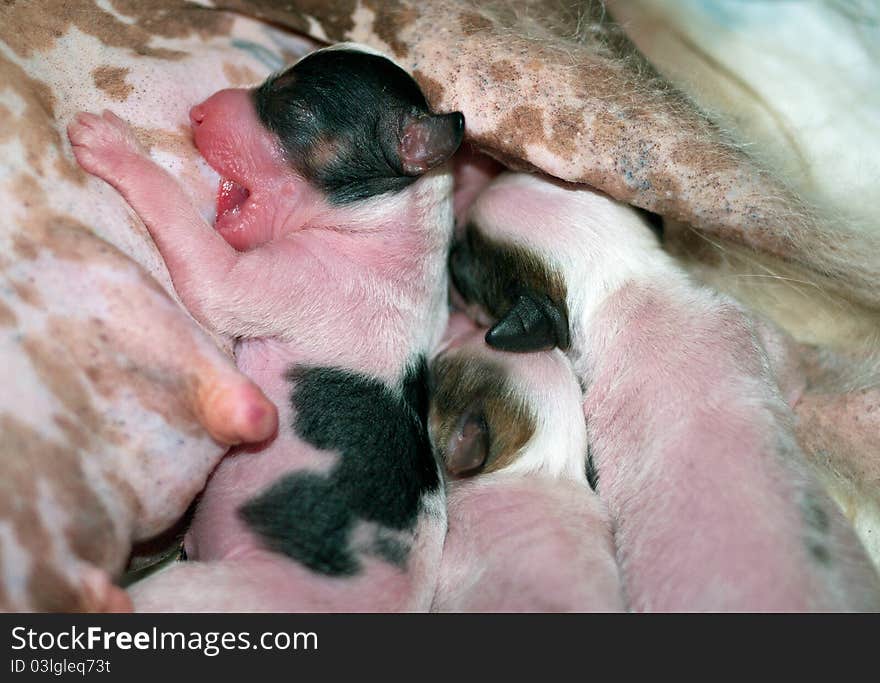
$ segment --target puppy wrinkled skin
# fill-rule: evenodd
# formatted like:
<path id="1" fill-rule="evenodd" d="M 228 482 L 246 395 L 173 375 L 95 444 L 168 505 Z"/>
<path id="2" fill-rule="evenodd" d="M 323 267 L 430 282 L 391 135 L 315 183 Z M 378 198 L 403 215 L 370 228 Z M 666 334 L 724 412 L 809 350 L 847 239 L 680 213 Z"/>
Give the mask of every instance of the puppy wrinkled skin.
<path id="1" fill-rule="evenodd" d="M 630 606 L 636 610 L 873 610 L 880 604 L 880 582 L 852 529 L 811 472 L 794 435 L 792 415 L 753 322 L 734 301 L 693 283 L 660 248 L 658 241 L 637 213 L 596 192 L 525 174 L 502 174 L 476 198 L 451 257 L 453 280 L 464 298 L 498 320 L 485 339 L 503 349 L 518 337 L 537 348 L 560 343 L 554 326 L 524 310 L 523 300 L 544 301 L 568 322 L 567 353 L 585 389 L 584 407 L 599 490 L 614 520 L 618 560 Z"/>

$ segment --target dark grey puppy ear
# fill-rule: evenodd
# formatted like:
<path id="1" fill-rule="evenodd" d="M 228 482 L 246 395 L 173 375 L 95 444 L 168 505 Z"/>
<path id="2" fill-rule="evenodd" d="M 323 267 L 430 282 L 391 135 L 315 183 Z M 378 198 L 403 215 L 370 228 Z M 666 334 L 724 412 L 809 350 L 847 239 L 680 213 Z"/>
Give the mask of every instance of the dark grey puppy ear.
<path id="1" fill-rule="evenodd" d="M 557 347 L 564 351 L 570 347 L 570 340 L 567 311 L 564 304 L 557 304 L 545 294 L 529 290 L 520 293 L 512 308 L 487 332 L 485 339 L 488 345 L 499 350 L 517 352 L 527 352 L 548 350 Z"/>
<path id="2" fill-rule="evenodd" d="M 443 163 L 453 155 L 460 145 L 463 138 L 464 126 L 464 116 L 460 111 L 447 114 L 437 115 L 418 115 L 408 118 L 401 127 L 397 151 L 403 173 L 409 176 L 418 176 Z"/>
<path id="3" fill-rule="evenodd" d="M 483 467 L 489 454 L 490 446 L 490 434 L 485 418 L 481 413 L 469 412 L 463 416 L 457 429 L 450 436 L 444 456 L 447 470 L 455 475 L 462 475 L 475 473 Z"/>

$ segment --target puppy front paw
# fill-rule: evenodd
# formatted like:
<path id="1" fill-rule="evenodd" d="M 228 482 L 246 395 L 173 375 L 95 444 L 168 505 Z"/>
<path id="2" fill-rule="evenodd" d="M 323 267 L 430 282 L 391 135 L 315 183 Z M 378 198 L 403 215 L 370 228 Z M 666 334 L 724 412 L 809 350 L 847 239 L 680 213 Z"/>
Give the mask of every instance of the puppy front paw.
<path id="1" fill-rule="evenodd" d="M 85 112 L 78 113 L 68 126 L 67 132 L 75 157 L 84 170 L 113 184 L 128 163 L 143 156 L 144 152 L 137 141 L 131 128 L 127 123 L 108 110 L 99 115 Z"/>

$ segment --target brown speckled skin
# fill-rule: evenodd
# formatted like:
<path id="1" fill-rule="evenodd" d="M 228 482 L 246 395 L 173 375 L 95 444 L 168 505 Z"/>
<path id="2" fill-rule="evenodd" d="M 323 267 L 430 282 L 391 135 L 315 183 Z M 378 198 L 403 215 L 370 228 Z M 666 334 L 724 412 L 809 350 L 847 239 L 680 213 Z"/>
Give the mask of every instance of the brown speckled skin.
<path id="1" fill-rule="evenodd" d="M 110 583 L 126 566 L 132 543 L 154 537 L 181 517 L 230 443 L 247 440 L 238 428 L 252 419 L 241 408 L 263 406 L 263 433 L 274 410 L 252 383 L 237 372 L 220 340 L 210 338 L 176 301 L 163 263 L 143 226 L 111 188 L 79 171 L 63 131 L 77 109 L 112 107 L 136 123 L 143 143 L 180 177 L 203 204 L 212 204 L 214 188 L 205 184 L 188 131 L 184 97 L 190 92 L 194 102 L 235 79 L 264 77 L 269 68 L 235 50 L 202 47 L 209 37 L 230 41 L 243 31 L 254 41 L 261 36 L 228 14 L 210 13 L 178 3 L 153 4 L 141 14 L 137 3 L 114 2 L 118 16 L 89 2 L 57 3 L 54 10 L 24 2 L 0 5 L 0 41 L 8 48 L 0 57 L 0 200 L 4 207 L 0 226 L 0 611 L 116 611 L 131 608 L 126 595 Z M 182 77 L 183 73 L 200 73 L 195 84 Z M 261 38 L 267 49 L 273 45 L 268 35 Z"/>
<path id="2" fill-rule="evenodd" d="M 184 183 L 204 206 L 214 200 L 188 135 L 186 108 L 221 87 L 254 83 L 271 70 L 252 53 L 230 48 L 232 38 L 251 41 L 288 62 L 298 51 L 262 20 L 326 41 L 358 40 L 390 53 L 418 79 L 434 108 L 464 111 L 470 141 L 513 168 L 538 169 L 569 181 L 588 183 L 614 197 L 691 224 L 701 232 L 802 266 L 822 285 L 875 309 L 880 305 L 876 262 L 858 271 L 848 268 L 848 245 L 817 229 L 815 219 L 778 181 L 756 167 L 683 98 L 664 86 L 644 60 L 632 55 L 624 32 L 594 10 L 579 37 L 572 34 L 577 21 L 554 2 L 524 2 L 518 11 L 463 0 L 413 1 L 216 0 L 217 11 L 182 0 L 158 2 L 55 0 L 51 3 L 0 3 L 0 82 L 0 201 L 0 380 L 0 609 L 121 609 L 91 569 L 117 576 L 124 567 L 132 540 L 155 535 L 181 515 L 224 450 L 203 429 L 206 390 L 239 381 L 226 357 L 177 304 L 163 263 L 144 229 L 111 189 L 77 169 L 62 131 L 75 110 L 109 107 L 134 123 L 143 144 Z M 831 465 L 861 491 L 877 490 L 877 385 L 862 392 L 808 390 L 798 408 L 804 448 L 826 454 L 831 441 L 840 460 Z M 36 461 L 57 457 L 66 464 L 53 470 Z M 26 503 L 13 511 L 1 504 L 17 495 Z M 36 465 L 23 467 L 21 454 L 30 454 Z"/>

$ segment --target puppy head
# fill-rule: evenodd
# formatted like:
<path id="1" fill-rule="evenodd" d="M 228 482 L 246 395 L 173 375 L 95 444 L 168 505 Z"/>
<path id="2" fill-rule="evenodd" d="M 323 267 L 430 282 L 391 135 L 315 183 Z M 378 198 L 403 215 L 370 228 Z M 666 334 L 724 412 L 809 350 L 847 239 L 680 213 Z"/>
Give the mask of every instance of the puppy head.
<path id="1" fill-rule="evenodd" d="M 494 471 L 543 472 L 550 475 L 584 479 L 587 438 L 580 387 L 565 356 L 558 349 L 527 355 L 499 352 L 488 347 L 483 340 L 485 330 L 467 331 L 448 342 L 431 363 L 431 395 L 428 422 L 433 447 L 453 477 Z"/>
<path id="2" fill-rule="evenodd" d="M 470 313 L 493 325 L 485 338 L 492 347 L 508 351 L 538 351 L 556 347 L 577 355 L 581 333 L 598 305 L 628 279 L 645 276 L 668 263 L 654 234 L 639 212 L 595 191 L 537 175 L 506 173 L 498 177 L 479 195 L 470 210 L 463 230 L 456 237 L 448 259 L 453 285 L 470 309 Z"/>
<path id="3" fill-rule="evenodd" d="M 309 54 L 285 71 L 270 78 L 253 92 L 253 98 L 260 121 L 279 138 L 290 162 L 300 174 L 326 195 L 333 204 L 342 204 L 404 188 L 429 170 L 446 162 L 458 148 L 463 137 L 464 117 L 460 112 L 436 114 L 431 111 L 418 85 L 411 76 L 389 59 L 371 50 L 352 44 L 343 44 Z"/>
<path id="4" fill-rule="evenodd" d="M 209 165 L 221 176 L 216 229 L 237 249 L 247 250 L 305 225 L 316 216 L 327 216 L 334 226 L 347 225 L 347 219 L 366 213 L 359 201 L 404 190 L 427 172 L 444 164 L 458 148 L 463 135 L 464 118 L 460 112 L 434 115 L 415 81 L 392 61 L 366 48 L 347 43 L 311 53 L 280 74 L 273 75 L 255 89 L 228 89 L 219 91 L 189 111 L 195 144 Z M 392 202 L 378 202 L 387 206 L 378 212 L 373 201 L 363 221 L 371 223 L 401 214 L 401 206 Z M 451 181 L 440 174 L 427 191 L 427 206 L 449 195 Z"/>

